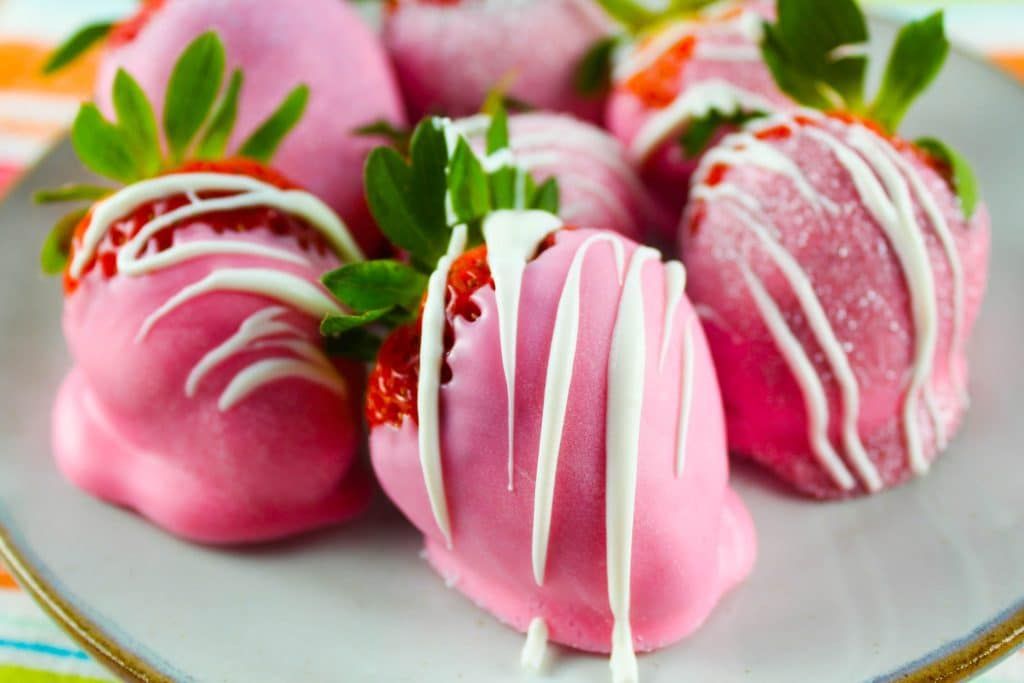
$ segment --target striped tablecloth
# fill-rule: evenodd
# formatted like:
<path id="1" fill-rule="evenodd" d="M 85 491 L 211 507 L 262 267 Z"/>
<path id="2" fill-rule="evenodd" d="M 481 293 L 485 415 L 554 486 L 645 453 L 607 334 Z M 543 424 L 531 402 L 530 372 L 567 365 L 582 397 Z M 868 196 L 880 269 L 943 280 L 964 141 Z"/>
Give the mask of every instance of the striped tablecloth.
<path id="1" fill-rule="evenodd" d="M 39 76 L 40 67 L 49 49 L 69 32 L 89 20 L 122 16 L 133 6 L 133 0 L 0 0 L 0 194 L 28 166 L 41 156 L 64 131 L 77 111 L 79 101 L 89 94 L 96 55 L 92 55 L 58 77 L 43 79 Z M 0 567 L 0 683 L 94 683 L 113 680 L 39 611 Z M 904 18 L 924 13 L 938 4 L 947 6 L 950 35 L 961 45 L 987 55 L 1024 79 L 1024 0 L 963 0 L 956 2 L 877 0 L 872 3 L 883 11 Z M 1024 655 L 1017 656 L 984 678 L 985 683 L 1024 683 Z"/>

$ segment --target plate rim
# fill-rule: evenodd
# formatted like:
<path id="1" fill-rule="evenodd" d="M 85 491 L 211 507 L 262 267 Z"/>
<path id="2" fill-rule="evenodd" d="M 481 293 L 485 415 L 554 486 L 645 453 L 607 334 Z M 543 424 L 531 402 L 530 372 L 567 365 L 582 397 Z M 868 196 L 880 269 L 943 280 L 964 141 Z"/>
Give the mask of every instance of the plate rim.
<path id="1" fill-rule="evenodd" d="M 157 666 L 132 650 L 106 629 L 76 606 L 72 597 L 63 595 L 54 583 L 44 575 L 48 572 L 30 559 L 33 553 L 26 542 L 24 549 L 15 541 L 15 535 L 0 518 L 0 558 L 23 589 L 56 623 L 69 636 L 98 662 L 119 677 L 130 683 L 175 683 L 177 675 Z M 1024 647 L 1024 596 L 1017 603 L 963 637 L 944 644 L 927 654 L 889 673 L 872 679 L 876 683 L 943 683 L 966 680 L 983 672 Z"/>
<path id="2" fill-rule="evenodd" d="M 47 577 L 48 572 L 44 564 L 30 559 L 34 554 L 27 542 L 20 545 L 15 540 L 16 535 L 0 518 L 0 560 L 26 594 L 55 622 L 57 626 L 98 663 L 128 683 L 177 683 L 181 677 L 168 666 L 164 670 L 135 652 L 120 639 L 75 605 L 72 595 L 62 595 L 55 582 Z M 1024 648 L 1024 595 L 1019 600 L 997 615 L 960 638 L 952 640 L 889 673 L 871 679 L 872 683 L 948 683 L 966 680 L 987 670 Z M 1024 92 L 1024 83 L 987 57 L 961 45 L 951 45 L 951 52 L 995 74 L 1005 83 Z M 36 162 L 24 168 L 4 193 L 4 201 L 18 190 L 32 170 L 66 141 L 68 134 L 63 134 L 53 140 Z M 872 21 L 893 25 L 903 23 L 875 12 L 868 13 Z"/>

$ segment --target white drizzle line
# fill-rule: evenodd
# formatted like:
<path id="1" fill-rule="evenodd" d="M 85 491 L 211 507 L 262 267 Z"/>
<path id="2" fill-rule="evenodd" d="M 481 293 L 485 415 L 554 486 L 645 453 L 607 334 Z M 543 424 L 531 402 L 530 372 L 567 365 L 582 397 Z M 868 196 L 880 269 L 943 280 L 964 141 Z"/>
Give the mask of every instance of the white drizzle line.
<path id="1" fill-rule="evenodd" d="M 543 670 L 548 638 L 548 629 L 545 621 L 538 617 L 532 620 L 528 628 L 526 640 L 522 651 L 520 660 L 522 668 L 528 671 L 538 673 Z"/>
<path id="2" fill-rule="evenodd" d="M 439 397 L 441 372 L 444 353 L 445 297 L 448 274 L 456 258 L 463 253 L 467 242 L 467 226 L 459 225 L 454 228 L 447 252 L 439 261 L 429 279 L 422 317 L 418 390 L 418 437 L 421 465 L 428 495 L 436 522 L 450 549 L 452 545 L 452 535 L 442 472 L 439 420 Z"/>
<path id="3" fill-rule="evenodd" d="M 330 365 L 314 364 L 301 359 L 291 358 L 274 358 L 256 362 L 239 372 L 231 381 L 219 399 L 218 406 L 221 411 L 228 411 L 264 385 L 288 378 L 300 378 L 322 386 L 343 398 L 348 393 L 343 379 Z"/>
<path id="4" fill-rule="evenodd" d="M 845 490 L 852 490 L 857 483 L 830 442 L 827 431 L 828 419 L 828 405 L 823 385 L 813 365 L 787 323 L 781 311 L 760 280 L 745 263 L 741 263 L 740 268 L 754 301 L 780 352 L 787 362 L 803 392 L 808 428 L 808 439 L 817 458 L 836 484 Z"/>
<path id="5" fill-rule="evenodd" d="M 710 79 L 685 89 L 670 105 L 651 116 L 636 135 L 630 149 L 630 156 L 635 163 L 643 163 L 666 141 L 684 129 L 688 122 L 704 117 L 716 110 L 726 115 L 742 112 L 761 111 L 775 111 L 775 105 L 762 95 L 738 87 L 722 79 Z"/>
<path id="6" fill-rule="evenodd" d="M 860 438 L 857 424 L 860 411 L 860 394 L 858 381 L 850 365 L 848 357 L 834 331 L 823 306 L 814 289 L 812 282 L 796 258 L 772 236 L 773 228 L 763 225 L 744 210 L 735 207 L 734 215 L 751 232 L 755 234 L 775 264 L 783 274 L 800 303 L 801 308 L 812 331 L 833 370 L 842 395 L 842 431 L 844 448 L 866 487 L 873 492 L 880 490 L 883 485 L 880 475 L 868 455 Z"/>
<path id="7" fill-rule="evenodd" d="M 756 215 L 761 214 L 762 206 L 758 199 L 752 195 L 743 191 L 735 185 L 730 183 L 724 183 L 712 186 L 701 183 L 693 188 L 692 195 L 694 200 L 700 200 L 710 203 L 716 200 L 733 200 Z"/>
<path id="8" fill-rule="evenodd" d="M 253 268 L 223 269 L 212 272 L 203 279 L 184 288 L 161 306 L 144 321 L 136 338 L 136 343 L 141 343 L 160 320 L 189 300 L 209 293 L 229 291 L 258 295 L 284 303 L 312 317 L 321 318 L 328 314 L 343 314 L 342 310 L 337 303 L 314 284 L 296 275 L 271 269 Z"/>
<path id="9" fill-rule="evenodd" d="M 508 408 L 507 420 L 508 436 L 508 490 L 513 491 L 514 457 L 515 399 L 518 322 L 522 277 L 527 264 L 534 256 L 544 238 L 561 227 L 563 222 L 552 214 L 541 211 L 498 211 L 491 214 L 485 219 L 482 230 L 488 249 L 488 262 L 494 282 L 503 365 L 506 385 Z"/>
<path id="10" fill-rule="evenodd" d="M 696 58 L 708 61 L 731 62 L 759 62 L 763 57 L 760 49 L 757 45 L 747 44 L 712 44 L 701 41 L 696 46 L 694 54 Z"/>
<path id="11" fill-rule="evenodd" d="M 92 218 L 72 261 L 70 271 L 71 277 L 80 278 L 86 265 L 95 257 L 97 249 L 113 223 L 136 208 L 151 201 L 177 194 L 186 194 L 191 203 L 148 223 L 122 247 L 118 254 L 119 271 L 129 275 L 150 272 L 154 269 L 209 253 L 224 253 L 224 246 L 213 248 L 214 242 L 197 243 L 186 251 L 174 246 L 158 260 L 152 262 L 142 257 L 146 244 L 158 231 L 180 220 L 204 213 L 256 206 L 269 206 L 302 218 L 321 233 L 341 258 L 350 261 L 363 260 L 364 256 L 344 224 L 328 206 L 308 192 L 285 190 L 249 177 L 217 173 L 190 173 L 163 176 L 146 180 L 129 186 L 96 204 Z M 231 240 L 231 252 L 237 252 L 243 243 L 247 254 L 280 256 L 280 249 L 274 254 L 267 253 L 266 247 L 258 253 L 252 250 L 256 245 Z M 227 198 L 199 199 L 198 192 L 240 192 Z M 225 245 L 224 240 L 215 244 Z"/>
<path id="12" fill-rule="evenodd" d="M 268 349 L 284 349 L 295 353 L 298 357 L 278 364 L 274 367 L 257 364 L 238 374 L 218 400 L 221 411 L 226 411 L 264 384 L 286 377 L 295 376 L 305 378 L 322 385 L 342 395 L 346 392 L 344 382 L 331 363 L 319 348 L 305 340 L 301 330 L 276 318 L 289 313 L 288 309 L 283 307 L 270 307 L 256 312 L 243 322 L 235 334 L 219 346 L 207 353 L 193 369 L 186 381 L 185 395 L 193 399 L 204 378 L 217 367 L 235 355 L 247 351 L 258 351 Z M 281 336 L 287 334 L 286 338 L 268 339 Z"/>
<path id="13" fill-rule="evenodd" d="M 685 467 L 689 429 L 694 387 L 694 366 L 695 362 L 694 337 L 694 329 L 698 319 L 694 317 L 689 320 L 685 327 L 683 341 L 682 384 L 681 389 L 679 419 L 677 429 L 675 471 L 676 478 L 682 477 Z"/>
<path id="14" fill-rule="evenodd" d="M 612 338 L 608 367 L 608 394 L 606 436 L 606 540 L 609 602 L 614 620 L 610 664 L 614 683 L 633 683 L 638 680 L 637 660 L 633 646 L 630 620 L 631 568 L 639 448 L 646 369 L 646 330 L 642 275 L 645 263 L 659 260 L 658 251 L 639 246 L 632 257 L 622 294 Z"/>
<path id="15" fill-rule="evenodd" d="M 951 375 L 962 353 L 965 340 L 963 330 L 965 322 L 965 277 L 962 262 L 950 227 L 933 194 L 925 184 L 918 171 L 898 153 L 887 146 L 882 146 L 883 150 L 901 170 L 910 183 L 943 247 L 953 278 L 954 300 L 954 312 L 952 336 L 948 362 Z M 968 401 L 966 384 L 961 377 L 959 387 L 961 402 L 966 405 Z"/>
<path id="16" fill-rule="evenodd" d="M 937 316 L 934 281 L 926 246 L 917 222 L 907 182 L 881 149 L 887 143 L 860 126 L 849 130 L 848 147 L 829 134 L 817 128 L 809 128 L 808 133 L 829 147 L 850 175 L 865 206 L 885 232 L 901 263 L 911 297 L 911 304 L 915 327 L 915 350 L 911 381 L 905 402 L 903 418 L 911 467 L 920 476 L 928 471 L 930 464 L 924 454 L 917 416 L 921 395 L 931 392 L 927 384 L 931 377 L 934 353 L 937 342 Z M 945 438 L 937 431 L 937 440 Z"/>
<path id="17" fill-rule="evenodd" d="M 659 371 L 663 369 L 670 346 L 671 336 L 676 315 L 684 297 L 687 281 L 687 272 L 684 266 L 678 261 L 671 261 L 665 264 L 666 286 L 666 292 L 665 315 L 661 348 L 659 355 Z"/>
<path id="18" fill-rule="evenodd" d="M 567 274 L 557 309 L 547 365 L 535 483 L 535 493 L 532 541 L 532 562 L 536 585 L 543 585 L 544 581 L 553 505 L 556 475 L 577 348 L 581 299 L 582 270 L 588 251 L 597 244 L 606 243 L 612 247 L 619 277 L 621 283 L 624 267 L 624 248 L 622 240 L 615 235 L 603 233 L 589 237 L 581 243 L 576 252 Z"/>
<path id="19" fill-rule="evenodd" d="M 788 156 L 775 147 L 760 140 L 752 132 L 742 132 L 731 136 L 720 145 L 708 152 L 702 163 L 702 179 L 715 164 L 725 164 L 731 166 L 750 165 L 787 178 L 792 181 L 800 194 L 816 208 L 835 214 L 839 213 L 839 208 L 831 199 L 816 191 L 800 167 Z"/>

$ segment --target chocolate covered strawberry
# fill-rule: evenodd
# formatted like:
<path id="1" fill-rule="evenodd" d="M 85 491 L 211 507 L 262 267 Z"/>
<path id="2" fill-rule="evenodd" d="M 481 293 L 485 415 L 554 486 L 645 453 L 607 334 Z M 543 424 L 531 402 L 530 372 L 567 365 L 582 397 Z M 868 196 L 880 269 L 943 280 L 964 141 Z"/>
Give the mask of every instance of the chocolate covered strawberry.
<path id="1" fill-rule="evenodd" d="M 425 536 L 428 561 L 449 583 L 513 628 L 529 633 L 523 663 L 537 664 L 546 639 L 591 652 L 610 653 L 613 681 L 637 681 L 636 651 L 655 650 L 688 635 L 702 623 L 722 595 L 749 573 L 756 552 L 752 525 L 743 505 L 729 489 L 723 418 L 714 372 L 697 318 L 685 295 L 685 272 L 679 263 L 663 263 L 657 252 L 612 232 L 566 226 L 554 213 L 558 198 L 551 183 L 526 193 L 525 209 L 500 209 L 514 179 L 494 174 L 461 137 L 452 148 L 442 122 L 428 121 L 414 135 L 409 163 L 389 148 L 372 153 L 367 169 L 371 206 L 384 232 L 409 255 L 409 264 L 374 262 L 348 266 L 326 277 L 329 288 L 358 314 L 328 318 L 323 330 L 343 343 L 367 322 L 397 328 L 385 339 L 369 381 L 367 404 L 372 462 L 385 491 Z M 488 159 L 508 146 L 501 116 L 488 132 Z"/>
<path id="2" fill-rule="evenodd" d="M 806 495 L 833 497 L 879 491 L 924 473 L 954 435 L 965 411 L 968 374 L 965 347 L 985 289 L 989 244 L 989 219 L 965 160 L 936 140 L 905 141 L 894 133 L 905 111 L 938 72 L 948 50 L 941 13 L 907 25 L 899 35 L 877 97 L 867 104 L 864 95 L 863 19 L 854 3 L 780 0 L 779 23 L 767 26 L 764 49 L 781 86 L 795 99 L 832 113 L 806 109 L 754 123 L 707 153 L 693 183 L 693 200 L 682 228 L 685 258 L 692 275 L 691 295 L 705 313 L 705 325 L 723 386 L 731 448 L 764 464 Z"/>
<path id="3" fill-rule="evenodd" d="M 364 509 L 372 487 L 356 456 L 361 437 L 357 408 L 363 380 L 358 366 L 330 359 L 318 331 L 320 318 L 343 309 L 318 282 L 319 273 L 362 256 L 346 228 L 328 206 L 265 165 L 302 112 L 306 87 L 297 88 L 269 120 L 225 160 L 240 89 L 231 87 L 221 94 L 194 86 L 204 79 L 219 83 L 225 50 L 215 34 L 204 34 L 185 50 L 171 75 L 161 136 L 153 109 L 138 83 L 123 70 L 116 76 L 112 93 L 117 120 L 106 121 L 94 105 L 82 106 L 72 137 L 83 163 L 95 171 L 126 184 L 122 189 L 74 186 L 44 195 L 44 199 L 97 199 L 94 204 L 62 221 L 44 248 L 45 269 L 65 274 L 64 330 L 75 365 L 60 391 L 53 416 L 53 439 L 58 465 L 73 483 L 104 500 L 131 507 L 177 536 L 208 543 L 235 543 L 266 540 L 346 520 Z"/>
<path id="4" fill-rule="evenodd" d="M 613 24 L 592 0 L 522 0 L 515 2 L 491 0 L 391 0 L 384 15 L 383 40 L 394 64 L 411 117 L 417 119 L 426 114 L 466 116 L 476 112 L 492 89 L 501 88 L 511 96 L 536 107 L 570 113 L 589 120 L 600 120 L 603 111 L 600 99 L 581 96 L 574 87 L 575 69 L 591 45 L 611 32 Z"/>
<path id="5" fill-rule="evenodd" d="M 216 30 L 226 46 L 224 64 L 260 77 L 242 90 L 235 115 L 238 119 L 230 142 L 234 147 L 253 134 L 295 82 L 307 82 L 312 89 L 306 114 L 283 143 L 275 159 L 276 167 L 335 209 L 349 225 L 363 247 L 371 251 L 380 241 L 364 203 L 361 168 L 373 143 L 353 131 L 367 122 L 384 119 L 403 124 L 404 113 L 397 85 L 378 38 L 347 3 L 337 0 L 304 0 L 283 6 L 279 0 L 150 0 L 142 4 L 137 14 L 122 23 L 90 26 L 77 33 L 55 57 L 52 67 L 60 67 L 92 41 L 108 36 L 100 62 L 95 97 L 101 111 L 111 117 L 115 112 L 110 97 L 117 72 L 122 68 L 132 75 L 160 111 L 174 62 L 188 44 L 205 31 Z M 206 77 L 192 85 L 198 92 L 217 91 L 222 85 Z M 231 87 L 237 86 L 233 73 Z"/>
<path id="6" fill-rule="evenodd" d="M 631 161 L 640 168 L 643 177 L 665 209 L 678 217 L 686 200 L 689 181 L 704 150 L 722 131 L 757 116 L 792 107 L 790 99 L 777 87 L 759 49 L 763 21 L 774 16 L 774 3 L 757 0 L 735 0 L 714 5 L 697 14 L 672 19 L 645 30 L 627 47 L 620 52 L 612 73 L 612 93 L 608 101 L 606 124 L 626 147 Z"/>

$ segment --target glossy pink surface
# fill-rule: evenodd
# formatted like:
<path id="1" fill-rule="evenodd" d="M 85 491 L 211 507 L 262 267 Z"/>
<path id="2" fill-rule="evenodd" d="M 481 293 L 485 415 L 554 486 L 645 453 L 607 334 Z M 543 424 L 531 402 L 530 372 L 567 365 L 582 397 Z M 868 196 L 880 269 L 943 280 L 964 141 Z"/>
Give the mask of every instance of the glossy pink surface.
<path id="1" fill-rule="evenodd" d="M 581 243 L 596 232 L 584 230 L 559 233 L 556 244 L 527 266 L 523 284 L 517 360 L 514 491 L 508 491 L 505 384 L 500 353 L 494 289 L 484 288 L 473 297 L 483 314 L 474 322 L 456 321 L 454 346 L 447 358 L 454 378 L 440 390 L 442 464 L 453 532 L 453 548 L 448 550 L 430 509 L 418 453 L 416 424 L 407 418 L 401 429 L 386 424 L 371 432 L 371 456 L 383 488 L 426 537 L 429 561 L 448 582 L 513 628 L 524 632 L 532 618 L 543 617 L 553 641 L 593 652 L 608 652 L 612 623 L 607 585 L 605 513 L 605 441 L 609 351 L 621 292 L 611 246 L 603 242 L 590 248 L 583 271 L 580 332 L 556 481 L 545 583 L 539 587 L 534 580 L 531 556 L 537 452 L 547 364 L 555 314 L 568 268 Z M 636 515 L 633 528 L 631 621 L 636 649 L 646 652 L 669 644 L 697 629 L 723 594 L 750 573 L 755 554 L 754 528 L 744 506 L 727 487 L 728 468 L 722 412 L 714 371 L 700 327 L 695 327 L 694 397 L 684 476 L 674 477 L 676 429 L 678 422 L 684 326 L 694 322 L 694 312 L 684 300 L 676 317 L 665 367 L 657 368 L 664 319 L 665 280 L 663 266 L 649 261 L 643 273 L 647 335 L 644 401 L 639 447 Z M 635 245 L 626 241 L 628 259 Z"/>
<path id="2" fill-rule="evenodd" d="M 363 162 L 378 140 L 354 135 L 352 130 L 382 118 L 403 125 L 404 113 L 397 85 L 379 39 L 347 3 L 334 0 L 306 0 L 288 4 L 284 12 L 280 0 L 170 0 L 152 18 L 133 42 L 107 50 L 100 64 L 96 89 L 97 102 L 105 112 L 112 112 L 111 97 L 113 78 L 120 67 L 134 75 L 153 101 L 158 114 L 162 111 L 166 85 L 173 65 L 186 46 L 204 31 L 215 30 L 226 45 L 229 70 L 241 66 L 247 76 L 241 97 L 237 124 L 228 149 L 234 149 L 264 121 L 292 89 L 305 82 L 312 90 L 305 116 L 284 142 L 273 161 L 276 168 L 332 206 L 348 224 L 364 248 L 372 251 L 381 241 L 363 198 Z"/>
<path id="3" fill-rule="evenodd" d="M 453 3 L 432 3 L 403 0 L 385 16 L 383 38 L 397 70 L 411 118 L 418 118 L 430 112 L 463 117 L 478 112 L 486 97 L 496 86 L 508 84 L 507 93 L 536 107 L 572 113 L 594 122 L 602 118 L 602 100 L 584 98 L 575 93 L 574 78 L 579 62 L 591 46 L 611 31 L 612 25 L 597 5 L 586 0 L 469 0 Z"/>
<path id="4" fill-rule="evenodd" d="M 839 205 L 839 215 L 820 214 L 797 190 L 794 181 L 747 164 L 728 168 L 720 182 L 734 186 L 761 203 L 760 222 L 777 230 L 777 237 L 808 275 L 833 329 L 844 347 L 860 387 L 859 433 L 886 486 L 898 485 L 912 476 L 901 416 L 913 360 L 915 334 L 907 278 L 888 238 L 864 205 L 850 175 L 827 148 L 797 125 L 795 136 L 766 142 L 797 163 L 816 191 Z M 810 452 L 803 395 L 755 306 L 736 263 L 743 258 L 764 284 L 825 383 L 831 418 L 831 441 L 843 453 L 838 436 L 841 402 L 838 385 L 794 293 L 758 238 L 737 219 L 735 204 L 731 200 L 695 201 L 683 223 L 683 253 L 691 275 L 690 295 L 701 310 L 724 394 L 731 449 L 759 461 L 805 494 L 831 498 L 842 494 Z M 913 209 L 924 237 L 935 282 L 939 327 L 932 387 L 943 422 L 952 436 L 962 419 L 964 407 L 959 398 L 967 383 L 966 358 L 961 352 L 950 365 L 954 303 L 954 281 L 945 252 L 915 196 Z M 990 233 L 988 212 L 982 205 L 969 223 L 947 181 L 911 150 L 899 152 L 920 175 L 949 225 L 965 272 L 966 333 L 973 325 L 986 287 Z M 917 416 L 928 460 L 934 459 L 938 450 L 934 430 L 923 404 Z M 845 140 L 849 124 L 825 118 L 827 131 Z"/>
<path id="5" fill-rule="evenodd" d="M 257 229 L 231 238 L 292 250 L 311 259 L 309 267 L 252 257 L 214 255 L 188 261 L 147 276 L 104 279 L 95 269 L 65 303 L 64 330 L 75 366 L 58 396 L 53 419 L 54 449 L 61 469 L 74 484 L 102 499 L 134 509 L 172 533 L 191 540 L 219 544 L 267 540 L 345 520 L 363 511 L 373 488 L 364 466 L 357 461 L 361 431 L 356 411 L 362 389 L 362 373 L 358 368 L 338 366 L 347 379 L 347 399 L 305 379 L 288 378 L 266 384 L 234 407 L 221 412 L 217 401 L 235 374 L 257 361 L 291 355 L 280 349 L 251 349 L 233 356 L 207 375 L 192 398 L 185 394 L 186 379 L 201 358 L 236 333 L 246 317 L 280 302 L 247 293 L 215 292 L 192 299 L 160 321 L 142 341 L 135 340 L 145 319 L 183 288 L 222 268 L 264 267 L 292 273 L 314 282 L 325 269 L 338 266 L 336 259 L 300 252 L 294 240 Z M 281 319 L 302 330 L 310 343 L 319 344 L 318 320 L 291 311 Z M 176 243 L 218 237 L 199 222 L 176 232 Z"/>

